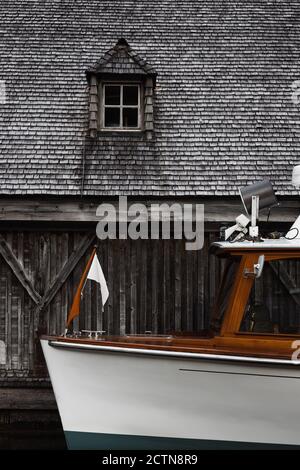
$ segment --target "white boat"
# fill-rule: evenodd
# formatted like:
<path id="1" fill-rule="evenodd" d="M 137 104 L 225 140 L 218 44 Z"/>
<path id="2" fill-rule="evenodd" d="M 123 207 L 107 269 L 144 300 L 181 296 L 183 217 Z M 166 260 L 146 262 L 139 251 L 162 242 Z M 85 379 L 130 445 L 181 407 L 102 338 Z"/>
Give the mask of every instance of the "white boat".
<path id="1" fill-rule="evenodd" d="M 215 243 L 213 249 L 216 255 L 226 258 L 226 266 L 212 318 L 211 329 L 196 336 L 151 336 L 147 335 L 118 337 L 98 336 L 71 336 L 43 337 L 41 340 L 69 449 L 199 449 L 300 448 L 300 412 L 298 406 L 300 391 L 300 365 L 296 342 L 300 339 L 300 241 L 281 238 L 277 240 L 226 242 Z"/>

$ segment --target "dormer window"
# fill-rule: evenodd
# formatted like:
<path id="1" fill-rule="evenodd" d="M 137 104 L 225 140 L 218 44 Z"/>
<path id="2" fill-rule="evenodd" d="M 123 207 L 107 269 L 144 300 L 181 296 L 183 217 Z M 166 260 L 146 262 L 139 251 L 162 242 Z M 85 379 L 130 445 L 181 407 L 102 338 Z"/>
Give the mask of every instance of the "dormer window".
<path id="1" fill-rule="evenodd" d="M 120 39 L 114 47 L 105 53 L 103 57 L 92 67 L 86 71 L 90 87 L 89 124 L 89 136 L 95 138 L 99 133 L 108 132 L 120 132 L 129 131 L 144 132 L 147 139 L 152 138 L 154 128 L 153 115 L 153 93 L 155 88 L 156 76 L 156 71 L 132 50 L 125 39 Z"/>
<path id="2" fill-rule="evenodd" d="M 102 108 L 100 127 L 101 129 L 116 130 L 140 130 L 142 126 L 141 111 L 141 85 L 138 83 L 104 83 L 102 84 L 102 97 L 101 110 Z"/>

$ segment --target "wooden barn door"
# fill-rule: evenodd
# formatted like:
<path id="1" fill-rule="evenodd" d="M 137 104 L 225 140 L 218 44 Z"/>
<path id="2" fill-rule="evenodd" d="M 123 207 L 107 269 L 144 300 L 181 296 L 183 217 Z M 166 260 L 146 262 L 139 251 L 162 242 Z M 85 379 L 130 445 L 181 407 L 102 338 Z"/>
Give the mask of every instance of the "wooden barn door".
<path id="1" fill-rule="evenodd" d="M 74 329 L 101 329 L 110 334 L 151 333 L 165 333 L 183 330 L 196 331 L 208 326 L 209 310 L 214 300 L 216 287 L 219 281 L 220 270 L 216 260 L 208 255 L 208 247 L 215 234 L 211 234 L 206 237 L 204 249 L 197 251 L 186 251 L 182 240 L 111 240 L 99 242 L 98 254 L 108 285 L 110 296 L 102 314 L 99 287 L 93 282 L 87 282 L 82 300 L 80 317 L 74 321 Z M 38 232 L 8 232 L 0 234 L 0 376 L 27 378 L 46 376 L 46 371 L 39 343 L 39 336 L 44 333 L 60 334 L 64 332 L 66 318 L 78 283 L 94 243 L 94 233 L 68 231 Z"/>

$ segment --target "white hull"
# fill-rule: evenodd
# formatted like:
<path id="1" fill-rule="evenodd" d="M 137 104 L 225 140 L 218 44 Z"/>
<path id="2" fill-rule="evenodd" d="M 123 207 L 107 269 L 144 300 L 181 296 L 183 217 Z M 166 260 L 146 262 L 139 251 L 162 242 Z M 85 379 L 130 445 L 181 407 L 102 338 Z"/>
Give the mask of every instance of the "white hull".
<path id="1" fill-rule="evenodd" d="M 90 433 L 97 436 L 98 448 L 106 444 L 101 444 L 101 436 L 142 436 L 146 444 L 148 438 L 158 438 L 179 439 L 207 442 L 239 443 L 267 444 L 300 446 L 300 412 L 298 407 L 300 394 L 300 367 L 282 363 L 272 364 L 267 362 L 218 360 L 201 357 L 167 355 L 162 352 L 146 354 L 95 346 L 91 349 L 76 349 L 73 345 L 54 347 L 45 338 L 42 345 L 64 429 L 67 435 Z M 88 447 L 86 440 L 82 447 Z"/>

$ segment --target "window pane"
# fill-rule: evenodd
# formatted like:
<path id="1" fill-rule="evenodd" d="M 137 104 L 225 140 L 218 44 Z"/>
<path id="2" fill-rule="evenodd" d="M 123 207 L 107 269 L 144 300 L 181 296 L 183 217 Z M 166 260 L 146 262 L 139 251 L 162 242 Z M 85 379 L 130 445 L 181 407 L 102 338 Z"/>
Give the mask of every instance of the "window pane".
<path id="1" fill-rule="evenodd" d="M 108 105 L 120 105 L 120 86 L 118 85 L 106 85 L 105 88 L 105 104 Z"/>
<path id="2" fill-rule="evenodd" d="M 254 280 L 253 285 L 241 325 L 240 331 L 251 333 L 296 334 L 300 334 L 300 259 L 291 259 L 289 260 L 280 260 L 265 262 L 262 274 L 260 278 Z"/>
<path id="3" fill-rule="evenodd" d="M 238 256 L 235 256 L 229 259 L 228 259 L 224 268 L 223 281 L 222 279 L 221 289 L 218 295 L 216 305 L 217 307 L 214 311 L 210 324 L 211 328 L 215 331 L 220 331 L 228 304 L 232 291 L 234 284 L 235 278 L 239 267 L 240 259 L 242 259 Z"/>
<path id="4" fill-rule="evenodd" d="M 132 128 L 137 128 L 138 126 L 138 109 L 136 108 L 123 108 L 123 127 Z"/>
<path id="5" fill-rule="evenodd" d="M 105 127 L 120 127 L 120 109 L 118 108 L 105 108 Z"/>
<path id="6" fill-rule="evenodd" d="M 126 84 L 123 88 L 123 105 L 138 105 L 138 86 L 126 86 Z"/>

